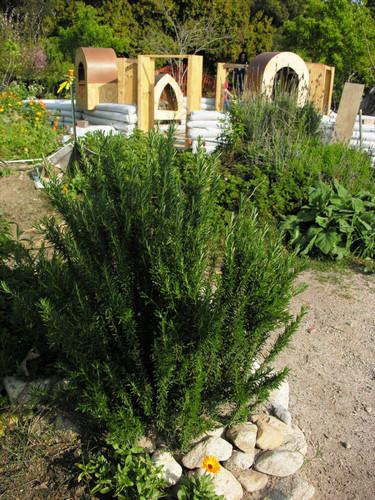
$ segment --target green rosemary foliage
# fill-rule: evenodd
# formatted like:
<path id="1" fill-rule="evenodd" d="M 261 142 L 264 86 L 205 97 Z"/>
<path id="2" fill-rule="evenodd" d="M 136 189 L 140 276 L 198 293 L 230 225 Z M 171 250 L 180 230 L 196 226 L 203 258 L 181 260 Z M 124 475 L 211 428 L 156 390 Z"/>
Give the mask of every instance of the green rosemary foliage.
<path id="1" fill-rule="evenodd" d="M 54 256 L 40 255 L 36 268 L 42 292 L 39 306 L 50 345 L 58 357 L 60 367 L 69 376 L 78 407 L 105 422 L 114 438 L 131 444 L 147 425 L 154 424 L 173 445 L 186 449 L 192 437 L 211 427 L 218 421 L 228 423 L 247 418 L 250 405 L 263 401 L 285 376 L 286 370 L 277 374 L 271 373 L 270 363 L 287 342 L 301 318 L 293 319 L 286 311 L 290 298 L 296 293 L 291 284 L 299 271 L 292 256 L 283 251 L 281 241 L 259 225 L 255 211 L 249 212 L 245 202 L 241 202 L 239 213 L 225 223 L 218 218 L 216 160 L 205 156 L 202 151 L 189 159 L 191 171 L 186 181 L 182 180 L 180 169 L 181 161 L 173 145 L 173 135 L 150 134 L 148 138 L 142 136 L 127 140 L 118 148 L 120 139 L 102 138 L 96 146 L 97 157 L 86 162 L 85 189 L 81 197 L 73 199 L 56 183 L 46 188 L 49 198 L 64 222 L 59 224 L 54 217 L 44 221 L 46 236 L 55 248 Z M 269 333 L 281 325 L 286 331 L 269 344 Z M 223 405 L 231 409 L 225 418 L 221 416 Z M 252 370 L 256 358 L 261 368 Z"/>

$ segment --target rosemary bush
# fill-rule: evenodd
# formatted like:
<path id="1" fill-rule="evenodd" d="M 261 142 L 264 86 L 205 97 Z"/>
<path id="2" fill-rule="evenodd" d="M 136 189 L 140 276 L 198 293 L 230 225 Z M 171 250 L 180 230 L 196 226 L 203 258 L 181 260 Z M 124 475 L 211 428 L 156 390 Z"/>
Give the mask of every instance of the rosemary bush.
<path id="1" fill-rule="evenodd" d="M 41 296 L 38 307 L 47 331 L 48 342 L 58 358 L 60 369 L 71 378 L 69 388 L 76 397 L 78 407 L 105 423 L 114 438 L 131 443 L 149 425 L 155 425 L 175 447 L 186 448 L 192 437 L 220 422 L 227 424 L 245 419 L 253 406 L 267 398 L 269 391 L 278 386 L 288 372 L 273 373 L 271 364 L 296 329 L 301 317 L 293 318 L 287 311 L 289 300 L 297 292 L 291 284 L 299 272 L 293 256 L 284 253 L 280 239 L 259 224 L 256 213 L 241 201 L 239 213 L 222 222 L 217 207 L 218 177 L 214 159 L 209 159 L 201 152 L 188 160 L 193 163 L 187 182 L 182 182 L 179 159 L 171 132 L 167 138 L 156 133 L 131 139 L 102 137 L 96 146 L 98 156 L 86 162 L 86 180 L 83 195 L 73 199 L 56 183 L 46 187 L 46 191 L 60 218 L 43 220 L 46 236 L 56 249 L 52 257 L 41 254 L 36 264 Z M 270 341 L 270 333 L 277 327 L 283 327 L 282 332 Z M 260 361 L 260 368 L 253 370 L 255 360 Z M 227 410 L 225 418 L 222 411 L 224 405 Z"/>

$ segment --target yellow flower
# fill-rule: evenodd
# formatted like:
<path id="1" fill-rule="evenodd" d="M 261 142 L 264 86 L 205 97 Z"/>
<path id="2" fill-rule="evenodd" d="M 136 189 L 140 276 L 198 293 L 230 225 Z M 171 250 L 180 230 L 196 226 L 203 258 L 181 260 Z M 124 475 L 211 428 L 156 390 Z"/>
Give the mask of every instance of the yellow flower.
<path id="1" fill-rule="evenodd" d="M 56 120 L 60 120 L 60 117 L 58 116 L 55 117 Z"/>
<path id="2" fill-rule="evenodd" d="M 18 101 L 17 104 L 20 105 L 22 104 L 22 101 Z"/>
<path id="3" fill-rule="evenodd" d="M 207 470 L 210 473 L 218 473 L 220 470 L 220 465 L 216 457 L 212 456 L 205 456 L 202 463 L 203 468 Z"/>
<path id="4" fill-rule="evenodd" d="M 40 112 L 35 113 L 39 116 L 41 116 L 43 114 Z"/>
<path id="5" fill-rule="evenodd" d="M 12 107 L 12 104 L 10 103 L 7 104 L 9 105 L 7 106 Z"/>
<path id="6" fill-rule="evenodd" d="M 4 109 L 2 108 L 1 107 L 0 112 L 4 112 Z"/>
<path id="7" fill-rule="evenodd" d="M 39 117 L 35 117 L 35 120 L 38 121 L 39 121 Z"/>

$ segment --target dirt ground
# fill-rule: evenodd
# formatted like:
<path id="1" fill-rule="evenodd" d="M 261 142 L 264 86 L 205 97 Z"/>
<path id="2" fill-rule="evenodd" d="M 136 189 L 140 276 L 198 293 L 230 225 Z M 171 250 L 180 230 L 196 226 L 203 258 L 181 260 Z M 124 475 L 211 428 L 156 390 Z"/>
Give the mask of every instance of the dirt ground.
<path id="1" fill-rule="evenodd" d="M 309 446 L 306 462 L 297 475 L 313 484 L 316 490 L 315 499 L 320 500 L 334 499 L 339 500 L 371 500 L 375 498 L 375 340 L 375 274 L 366 275 L 358 271 L 346 270 L 339 272 L 308 270 L 299 278 L 308 284 L 308 289 L 292 301 L 291 309 L 295 314 L 303 304 L 308 307 L 308 311 L 292 342 L 278 358 L 277 367 L 290 366 L 291 372 L 288 377 L 290 388 L 290 410 L 293 419 L 305 432 Z M 48 205 L 42 190 L 36 190 L 26 171 L 0 178 L 0 211 L 5 212 L 5 218 L 17 222 L 27 235 L 34 234 L 31 222 L 47 212 Z"/>

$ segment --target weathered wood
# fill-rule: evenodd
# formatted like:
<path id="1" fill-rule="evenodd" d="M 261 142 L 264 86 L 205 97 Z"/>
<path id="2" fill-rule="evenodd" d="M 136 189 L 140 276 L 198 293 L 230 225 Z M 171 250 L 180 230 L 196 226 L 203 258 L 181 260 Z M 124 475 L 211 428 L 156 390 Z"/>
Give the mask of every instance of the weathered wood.
<path id="1" fill-rule="evenodd" d="M 360 105 L 364 88 L 364 84 L 357 84 L 346 82 L 340 102 L 338 111 L 332 136 L 331 142 L 341 142 L 349 143 L 352 136 L 353 131 L 357 115 Z"/>
<path id="2" fill-rule="evenodd" d="M 138 79 L 138 93 L 137 97 L 138 105 L 138 128 L 146 132 L 150 131 L 154 126 L 154 82 L 155 64 L 153 56 L 138 55 L 137 71 Z"/>
<path id="3" fill-rule="evenodd" d="M 315 108 L 319 113 L 328 115 L 331 107 L 334 73 L 335 68 L 319 63 L 306 62 L 306 65 L 309 71 L 309 86 L 308 99 L 314 103 Z"/>
<path id="4" fill-rule="evenodd" d="M 188 55 L 188 65 L 187 88 L 187 116 L 186 123 L 188 122 L 188 118 L 191 112 L 197 110 L 201 109 L 202 86 L 203 66 L 203 56 L 195 55 Z M 188 141 L 186 141 L 185 147 L 188 148 L 189 146 Z M 186 128 L 186 138 L 187 136 L 187 126 Z"/>
<path id="5" fill-rule="evenodd" d="M 225 70 L 226 66 L 224 63 L 218 63 L 217 66 L 216 90 L 215 101 L 215 109 L 218 111 L 223 111 L 224 107 L 224 96 L 225 86 L 226 72 L 227 74 L 226 68 Z"/>

